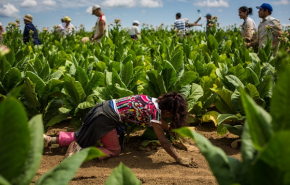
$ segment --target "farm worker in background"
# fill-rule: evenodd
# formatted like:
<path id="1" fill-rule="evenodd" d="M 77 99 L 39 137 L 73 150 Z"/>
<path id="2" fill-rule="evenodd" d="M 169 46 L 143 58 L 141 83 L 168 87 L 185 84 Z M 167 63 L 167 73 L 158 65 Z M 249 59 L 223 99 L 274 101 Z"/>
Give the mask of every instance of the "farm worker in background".
<path id="1" fill-rule="evenodd" d="M 239 8 L 239 13 L 240 19 L 244 19 L 244 22 L 242 26 L 241 34 L 242 36 L 245 40 L 246 44 L 252 42 L 254 40 L 255 40 L 257 30 L 256 25 L 253 19 L 247 16 L 252 15 L 253 10 L 251 9 L 253 8 L 249 8 L 245 6 L 243 6 Z"/>
<path id="2" fill-rule="evenodd" d="M 205 16 L 207 20 L 206 27 L 206 31 L 207 35 L 211 34 L 212 33 L 212 29 L 216 26 L 215 23 L 216 23 L 215 20 L 211 19 L 213 18 L 211 14 L 206 14 L 206 16 Z M 214 17 L 216 18 L 215 15 Z"/>
<path id="3" fill-rule="evenodd" d="M 92 15 L 94 15 L 98 17 L 98 20 L 96 22 L 94 30 L 95 28 L 95 30 L 91 38 L 91 42 L 96 41 L 100 43 L 101 43 L 101 40 L 104 34 L 108 37 L 108 27 L 106 18 L 99 5 L 94 5 L 92 8 Z"/>
<path id="4" fill-rule="evenodd" d="M 32 24 L 33 18 L 30 14 L 26 14 L 23 19 L 24 19 L 25 26 L 23 34 L 23 42 L 25 43 L 29 42 L 30 38 L 30 36 L 31 36 L 33 40 L 33 44 L 36 45 L 40 45 L 41 43 L 40 39 L 38 38 L 38 34 L 36 29 L 34 25 Z"/>
<path id="5" fill-rule="evenodd" d="M 129 33 L 132 39 L 138 40 L 138 39 L 137 35 L 141 35 L 141 33 L 139 27 L 138 28 L 139 23 L 136 19 L 134 22 L 133 20 L 133 25 L 131 29 L 130 28 Z"/>
<path id="6" fill-rule="evenodd" d="M 271 16 L 273 9 L 271 5 L 266 3 L 264 3 L 260 6 L 257 6 L 257 9 L 259 9 L 259 17 L 263 19 L 262 20 L 259 25 L 258 27 L 258 31 L 257 38 L 252 42 L 247 44 L 248 48 L 250 46 L 254 46 L 259 45 L 259 48 L 262 48 L 267 42 L 267 37 L 269 34 L 270 39 L 272 42 L 272 49 L 276 49 L 274 48 L 277 47 L 276 51 L 278 51 L 279 44 L 279 40 L 278 37 L 280 36 L 280 32 L 282 32 L 282 28 L 281 28 L 279 20 L 276 19 L 272 17 Z"/>
<path id="7" fill-rule="evenodd" d="M 71 18 L 70 18 L 67 16 L 66 16 L 62 19 L 64 22 L 58 26 L 58 31 L 61 37 L 64 38 L 67 36 L 65 35 L 70 35 L 74 34 L 74 29 L 75 29 L 73 25 L 72 23 L 71 25 Z"/>
<path id="8" fill-rule="evenodd" d="M 174 23 L 174 28 L 177 29 L 178 33 L 178 35 L 182 35 L 182 37 L 185 33 L 185 20 L 183 19 L 181 19 L 181 13 L 177 13 L 176 16 L 176 21 Z"/>
<path id="9" fill-rule="evenodd" d="M 170 92 L 158 97 L 158 99 L 143 95 L 138 95 L 121 98 L 103 102 L 95 105 L 85 117 L 81 128 L 75 132 L 60 132 L 59 138 L 44 135 L 45 146 L 59 143 L 60 146 L 69 146 L 66 155 L 68 157 L 86 147 L 95 146 L 99 138 L 103 144 L 103 147 L 97 147 L 109 157 L 117 156 L 121 153 L 121 148 L 118 139 L 116 128 L 121 126 L 128 122 L 140 125 L 144 125 L 149 127 L 153 127 L 154 131 L 164 150 L 180 164 L 187 166 L 191 166 L 193 162 L 191 159 L 180 156 L 175 150 L 164 134 L 164 130 L 170 131 L 172 129 L 178 128 L 185 125 L 187 114 L 187 105 L 183 96 L 177 93 L 170 93 Z M 170 118 L 170 126 L 160 117 Z"/>
<path id="10" fill-rule="evenodd" d="M 4 28 L 1 22 L 0 23 L 0 44 L 3 40 L 3 36 L 2 35 L 4 32 Z"/>

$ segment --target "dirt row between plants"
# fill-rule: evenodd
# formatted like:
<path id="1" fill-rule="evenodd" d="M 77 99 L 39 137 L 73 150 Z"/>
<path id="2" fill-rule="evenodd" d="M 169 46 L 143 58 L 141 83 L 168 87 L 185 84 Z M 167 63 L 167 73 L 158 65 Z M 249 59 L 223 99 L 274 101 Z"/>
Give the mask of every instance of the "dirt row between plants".
<path id="1" fill-rule="evenodd" d="M 212 174 L 206 161 L 192 140 L 186 140 L 185 144 L 188 148 L 188 151 L 176 149 L 181 155 L 193 158 L 197 165 L 193 168 L 189 168 L 178 165 L 161 147 L 157 147 L 157 149 L 146 148 L 146 151 L 140 149 L 140 145 L 143 140 L 141 136 L 143 131 L 136 131 L 130 138 L 129 143 L 125 144 L 125 147 L 120 156 L 102 161 L 95 160 L 84 163 L 79 169 L 74 178 L 70 183 L 71 185 L 88 184 L 104 184 L 114 168 L 118 166 L 121 161 L 132 170 L 137 177 L 141 180 L 142 184 L 151 185 L 161 184 L 172 185 L 176 185 L 193 184 L 197 185 L 206 184 L 206 185 L 217 184 L 216 180 Z M 217 136 L 216 129 L 212 124 L 206 124 L 206 125 L 194 127 L 196 131 L 202 134 L 207 138 L 215 145 L 223 149 L 228 156 L 240 159 L 240 151 L 230 147 L 230 143 L 235 140 L 236 136 L 229 134 L 223 137 Z M 66 148 L 59 148 L 55 149 L 49 149 L 44 151 L 44 154 L 35 180 L 62 161 L 66 150 Z M 73 131 L 73 129 L 63 125 L 58 125 L 60 126 L 48 130 L 47 134 L 53 135 L 59 133 L 59 131 Z"/>

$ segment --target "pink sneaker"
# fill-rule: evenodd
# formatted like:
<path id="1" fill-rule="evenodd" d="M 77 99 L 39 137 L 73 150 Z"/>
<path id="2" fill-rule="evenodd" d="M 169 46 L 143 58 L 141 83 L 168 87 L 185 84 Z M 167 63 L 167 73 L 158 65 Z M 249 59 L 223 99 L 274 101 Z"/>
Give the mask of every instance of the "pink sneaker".
<path id="1" fill-rule="evenodd" d="M 83 149 L 78 145 L 79 144 L 75 141 L 73 141 L 69 146 L 65 155 L 65 158 L 72 156 L 72 155 L 77 153 Z"/>
<path id="2" fill-rule="evenodd" d="M 47 148 L 51 146 L 51 137 L 44 134 L 43 133 L 44 147 L 45 148 Z"/>

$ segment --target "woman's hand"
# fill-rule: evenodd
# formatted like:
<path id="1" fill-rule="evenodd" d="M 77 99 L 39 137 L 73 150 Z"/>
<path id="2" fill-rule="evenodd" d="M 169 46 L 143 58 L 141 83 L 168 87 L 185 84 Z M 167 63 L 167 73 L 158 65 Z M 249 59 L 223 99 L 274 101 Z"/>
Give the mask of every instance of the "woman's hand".
<path id="1" fill-rule="evenodd" d="M 197 167 L 197 165 L 193 160 L 192 158 L 180 157 L 177 161 L 179 164 L 184 166 L 192 168 Z"/>

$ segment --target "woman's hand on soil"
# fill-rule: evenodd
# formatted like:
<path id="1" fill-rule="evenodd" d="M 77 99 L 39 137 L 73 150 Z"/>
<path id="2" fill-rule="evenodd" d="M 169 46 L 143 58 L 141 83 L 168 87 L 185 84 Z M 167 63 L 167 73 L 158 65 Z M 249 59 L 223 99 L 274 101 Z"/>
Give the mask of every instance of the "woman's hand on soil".
<path id="1" fill-rule="evenodd" d="M 194 162 L 192 158 L 180 157 L 177 162 L 181 165 L 192 168 L 194 167 L 195 169 L 197 166 L 198 165 Z"/>

